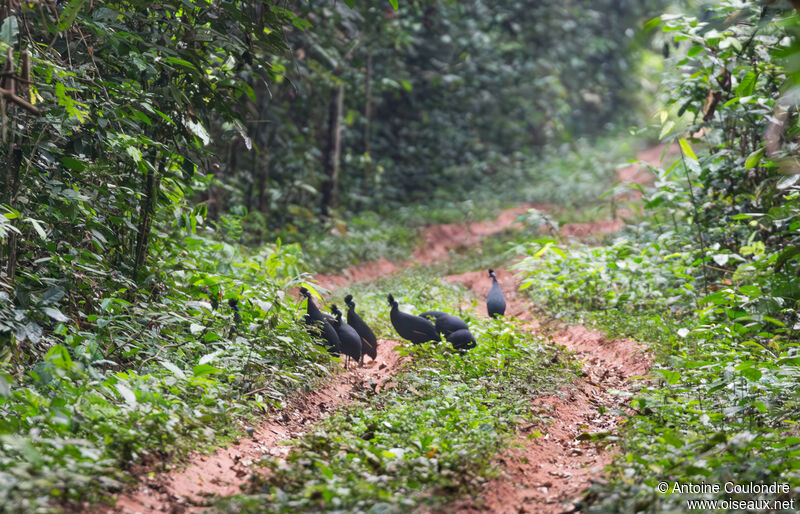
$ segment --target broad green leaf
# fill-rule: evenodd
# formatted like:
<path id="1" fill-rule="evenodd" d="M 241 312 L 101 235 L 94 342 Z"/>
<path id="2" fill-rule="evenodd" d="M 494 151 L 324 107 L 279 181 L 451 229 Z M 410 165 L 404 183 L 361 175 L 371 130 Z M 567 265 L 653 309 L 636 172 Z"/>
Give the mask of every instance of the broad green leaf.
<path id="1" fill-rule="evenodd" d="M 63 157 L 61 160 L 62 165 L 69 169 L 76 171 L 84 171 L 86 168 L 86 164 L 79 160 L 71 157 Z"/>
<path id="2" fill-rule="evenodd" d="M 47 239 L 47 234 L 42 225 L 41 221 L 31 218 L 25 218 L 24 221 L 31 224 L 34 229 L 39 236 L 43 239 Z"/>
<path id="3" fill-rule="evenodd" d="M 222 372 L 221 370 L 209 364 L 201 364 L 193 367 L 193 372 L 194 376 L 198 377 L 203 376 L 210 374 L 214 374 Z"/>
<path id="4" fill-rule="evenodd" d="M 136 148 L 132 146 L 127 146 L 125 149 L 126 153 L 132 158 L 135 163 L 137 163 L 141 162 L 142 158 L 141 152 Z"/>
<path id="5" fill-rule="evenodd" d="M 672 120 L 668 120 L 663 126 L 659 136 L 659 139 L 664 139 L 670 132 L 675 125 L 675 122 Z"/>
<path id="6" fill-rule="evenodd" d="M 757 75 L 752 71 L 748 71 L 737 86 L 736 89 L 737 94 L 740 98 L 744 97 L 748 97 L 754 94 L 757 79 Z"/>
<path id="7" fill-rule="evenodd" d="M 199 365 L 206 364 L 210 362 L 211 362 L 224 352 L 224 350 L 219 350 L 214 352 L 207 354 L 200 358 L 198 362 Z"/>
<path id="8" fill-rule="evenodd" d="M 80 10 L 86 1 L 87 0 L 71 0 L 60 14 L 57 29 L 61 33 L 71 26 L 77 17 Z"/>
<path id="9" fill-rule="evenodd" d="M 645 33 L 653 29 L 658 26 L 662 23 L 662 18 L 660 17 L 655 17 L 647 22 L 642 29 Z"/>
<path id="10" fill-rule="evenodd" d="M 42 295 L 41 299 L 41 303 L 46 305 L 56 303 L 61 300 L 65 294 L 65 290 L 59 286 L 50 286 Z"/>
<path id="11" fill-rule="evenodd" d="M 73 366 L 73 362 L 67 348 L 60 344 L 56 344 L 46 353 L 45 359 L 61 369 L 69 371 Z"/>
<path id="12" fill-rule="evenodd" d="M 185 122 L 186 126 L 189 130 L 191 132 L 202 141 L 203 145 L 208 145 L 211 140 L 209 135 L 206 130 L 201 123 L 190 119 Z"/>
<path id="13" fill-rule="evenodd" d="M 166 369 L 170 371 L 180 379 L 186 379 L 186 376 L 183 370 L 173 363 L 168 361 L 162 361 L 159 361 Z"/>
<path id="14" fill-rule="evenodd" d="M 745 164 L 745 168 L 749 169 L 753 168 L 759 164 L 761 160 L 765 150 L 765 148 L 760 148 L 749 155 L 746 159 Z"/>
<path id="15" fill-rule="evenodd" d="M 703 52 L 704 48 L 702 45 L 695 45 L 690 48 L 687 52 L 687 56 L 689 57 L 693 57 Z"/>
<path id="16" fill-rule="evenodd" d="M 43 310 L 48 316 L 57 321 L 62 322 L 68 322 L 69 320 L 61 311 L 55 308 L 51 307 L 44 307 Z"/>
<path id="17" fill-rule="evenodd" d="M 699 161 L 693 150 L 688 142 L 685 138 L 679 138 L 679 144 L 685 155 L 687 157 L 695 161 Z"/>
<path id="18" fill-rule="evenodd" d="M 2 26 L 0 26 L 0 41 L 12 47 L 16 44 L 19 31 L 18 22 L 16 16 L 9 16 L 3 20 Z"/>
<path id="19" fill-rule="evenodd" d="M 130 407 L 135 409 L 138 404 L 136 394 L 129 388 L 121 382 L 117 382 L 115 386 L 118 392 L 123 398 Z"/>

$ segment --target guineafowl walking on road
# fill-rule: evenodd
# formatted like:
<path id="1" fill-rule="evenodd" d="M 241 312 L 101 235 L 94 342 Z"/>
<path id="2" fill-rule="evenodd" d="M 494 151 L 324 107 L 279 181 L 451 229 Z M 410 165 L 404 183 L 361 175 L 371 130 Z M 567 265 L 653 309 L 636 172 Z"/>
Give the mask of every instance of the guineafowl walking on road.
<path id="1" fill-rule="evenodd" d="M 333 325 L 339 338 L 341 351 L 346 357 L 345 364 L 347 370 L 349 360 L 352 359 L 357 362 L 361 361 L 363 353 L 363 347 L 361 338 L 355 329 L 348 324 L 342 321 L 342 312 L 338 309 L 336 305 L 331 305 L 331 311 L 335 316 L 335 320 Z"/>
<path id="2" fill-rule="evenodd" d="M 347 323 L 354 328 L 360 337 L 363 345 L 363 351 L 364 355 L 368 355 L 374 361 L 377 357 L 377 340 L 372 330 L 355 311 L 355 304 L 352 295 L 348 294 L 345 298 L 345 302 L 347 306 Z"/>
<path id="3" fill-rule="evenodd" d="M 446 339 L 450 342 L 455 349 L 460 350 L 466 350 L 474 348 L 477 345 L 474 337 L 468 329 L 460 329 L 449 334 Z"/>
<path id="4" fill-rule="evenodd" d="M 419 314 L 419 316 L 430 320 L 435 323 L 435 327 L 438 333 L 445 337 L 459 330 L 468 329 L 468 325 L 461 319 L 454 315 L 439 311 L 428 311 Z"/>
<path id="5" fill-rule="evenodd" d="M 330 323 L 331 320 L 336 321 L 333 317 L 323 314 L 314 303 L 310 293 L 306 288 L 302 287 L 300 289 L 301 295 L 307 298 L 307 312 L 304 317 L 304 321 L 309 327 L 309 333 L 313 336 L 321 336 L 325 342 L 323 346 L 327 347 L 329 353 L 336 355 L 340 354 L 340 341 L 336 331 Z"/>
<path id="6" fill-rule="evenodd" d="M 489 268 L 488 272 L 493 281 L 491 289 L 487 296 L 486 301 L 488 314 L 493 318 L 504 315 L 506 308 L 506 302 L 503 294 L 496 277 L 495 271 Z"/>
<path id="7" fill-rule="evenodd" d="M 408 340 L 415 344 L 419 344 L 431 341 L 438 341 L 440 338 L 433 323 L 426 319 L 421 317 L 399 311 L 398 303 L 390 293 L 388 299 L 391 309 L 390 316 L 392 324 L 397 333 L 404 339 Z"/>

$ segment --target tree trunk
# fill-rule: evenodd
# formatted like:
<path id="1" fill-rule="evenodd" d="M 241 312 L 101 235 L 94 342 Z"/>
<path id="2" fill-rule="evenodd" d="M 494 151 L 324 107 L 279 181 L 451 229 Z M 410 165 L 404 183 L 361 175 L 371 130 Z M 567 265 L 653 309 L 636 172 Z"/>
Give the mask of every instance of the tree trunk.
<path id="1" fill-rule="evenodd" d="M 368 53 L 366 61 L 365 86 L 365 98 L 364 115 L 365 121 L 363 141 L 364 147 L 364 154 L 371 154 L 370 139 L 371 122 L 372 112 L 372 54 Z"/>
<path id="2" fill-rule="evenodd" d="M 256 182 L 256 186 L 258 201 L 258 211 L 265 214 L 268 210 L 266 189 L 267 189 L 269 183 L 270 165 L 270 150 L 268 147 L 263 150 L 263 156 L 255 156 L 260 158 L 261 167 L 257 171 Z M 256 168 L 254 159 L 254 172 L 256 172 L 255 168 Z"/>
<path id="3" fill-rule="evenodd" d="M 14 205 L 20 181 L 19 175 L 22 162 L 22 150 L 18 146 L 16 142 L 16 132 L 12 131 L 9 139 L 7 131 L 3 130 L 3 143 L 8 143 L 8 150 L 6 162 L 4 201 L 7 205 L 12 206 Z M 6 254 L 6 274 L 9 281 L 13 282 L 15 277 L 17 262 L 17 234 L 13 231 L 8 234 L 8 242 Z M 3 123 L 4 127 L 9 121 L 6 110 L 8 107 L 7 102 L 1 101 L 0 106 L 3 110 Z M 17 225 L 19 220 L 14 220 L 11 225 Z"/>
<path id="4" fill-rule="evenodd" d="M 145 194 L 142 198 L 140 206 L 140 221 L 139 219 L 133 274 L 133 279 L 138 282 L 138 274 L 140 269 L 144 264 L 148 248 L 149 238 L 151 230 L 152 220 L 156 210 L 157 199 L 160 186 L 160 178 L 164 171 L 166 158 L 162 157 L 158 165 L 157 171 L 148 172 L 145 178 Z"/>
<path id="5" fill-rule="evenodd" d="M 323 216 L 327 216 L 330 208 L 336 207 L 337 201 L 337 190 L 340 167 L 341 145 L 341 116 L 343 108 L 344 94 L 344 84 L 339 84 L 332 93 L 329 108 L 328 131 L 328 138 L 324 155 L 324 166 L 327 177 L 322 189 L 322 201 L 321 208 Z"/>

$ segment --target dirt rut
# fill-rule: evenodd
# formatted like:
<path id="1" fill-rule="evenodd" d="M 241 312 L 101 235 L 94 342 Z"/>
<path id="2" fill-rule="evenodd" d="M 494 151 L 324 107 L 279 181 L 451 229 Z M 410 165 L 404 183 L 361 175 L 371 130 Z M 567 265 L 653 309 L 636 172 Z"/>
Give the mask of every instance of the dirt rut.
<path id="1" fill-rule="evenodd" d="M 427 265 L 448 260 L 450 252 L 478 245 L 482 239 L 502 232 L 515 226 L 520 227 L 517 223 L 517 217 L 532 208 L 547 209 L 547 205 L 524 204 L 503 211 L 493 220 L 465 224 L 457 223 L 434 225 L 426 229 L 422 237 L 422 244 L 413 252 L 413 258 L 398 262 L 393 262 L 386 259 L 363 263 L 349 268 L 340 274 L 321 274 L 315 276 L 316 281 L 324 287 L 332 289 L 352 283 L 373 280 L 416 265 Z"/>
<path id="2" fill-rule="evenodd" d="M 196 455 L 190 458 L 187 467 L 157 474 L 151 477 L 142 479 L 137 488 L 118 498 L 114 511 L 127 513 L 148 512 L 177 512 L 190 511 L 207 504 L 209 498 L 229 496 L 239 493 L 242 486 L 248 482 L 253 471 L 251 465 L 266 456 L 283 456 L 288 454 L 289 446 L 280 445 L 282 441 L 298 438 L 328 413 L 348 403 L 356 390 L 364 388 L 379 390 L 401 365 L 403 360 L 394 349 L 399 343 L 391 340 L 380 340 L 376 361 L 367 362 L 364 367 L 346 372 L 330 385 L 301 397 L 267 421 L 259 425 L 251 438 L 242 438 L 229 447 L 208 455 Z"/>
<path id="3" fill-rule="evenodd" d="M 579 326 L 542 326 L 535 315 L 535 307 L 518 293 L 519 282 L 506 270 L 496 270 L 508 303 L 507 315 L 526 321 L 533 331 L 545 331 L 557 343 L 569 349 L 582 364 L 584 376 L 558 395 L 538 398 L 533 402 L 536 410 L 551 421 L 546 424 L 530 427 L 517 435 L 516 445 L 495 459 L 495 463 L 501 470 L 500 476 L 483 484 L 473 497 L 459 501 L 445 508 L 445 512 L 556 513 L 573 511 L 581 493 L 589 486 L 592 480 L 602 478 L 605 466 L 612 462 L 616 450 L 612 445 L 606 446 L 607 438 L 592 442 L 591 436 L 615 434 L 620 418 L 611 411 L 625 407 L 627 400 L 625 393 L 634 386 L 632 378 L 646 374 L 651 366 L 644 345 L 625 339 L 608 340 L 602 333 Z M 491 283 L 485 270 L 446 277 L 448 281 L 461 284 L 470 289 L 480 298 L 485 298 Z M 530 438 L 533 429 L 540 431 L 541 436 Z"/>

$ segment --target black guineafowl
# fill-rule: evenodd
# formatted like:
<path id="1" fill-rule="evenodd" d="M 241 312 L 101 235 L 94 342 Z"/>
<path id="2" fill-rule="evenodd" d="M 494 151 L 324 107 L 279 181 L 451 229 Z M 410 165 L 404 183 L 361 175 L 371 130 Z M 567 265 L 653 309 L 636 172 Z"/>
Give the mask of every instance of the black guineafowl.
<path id="1" fill-rule="evenodd" d="M 486 301 L 488 315 L 494 318 L 504 315 L 506 308 L 506 302 L 495 273 L 491 268 L 488 272 L 493 281 L 492 286 L 487 296 Z"/>
<path id="2" fill-rule="evenodd" d="M 309 326 L 309 333 L 313 336 L 321 336 L 324 341 L 329 353 L 336 355 L 340 354 L 340 341 L 336 331 L 329 321 L 336 321 L 333 317 L 323 314 L 314 303 L 310 293 L 306 288 L 302 287 L 300 289 L 301 295 L 307 298 L 307 312 L 304 318 L 305 323 Z"/>
<path id="3" fill-rule="evenodd" d="M 437 341 L 441 339 L 433 323 L 426 319 L 421 317 L 399 311 L 398 303 L 390 293 L 388 299 L 391 309 L 390 316 L 392 324 L 398 334 L 403 338 L 410 341 L 415 344 L 419 344 L 431 341 Z"/>
<path id="4" fill-rule="evenodd" d="M 361 338 L 355 329 L 348 324 L 342 321 L 342 314 L 336 305 L 331 305 L 331 311 L 335 316 L 335 320 L 333 325 L 340 340 L 340 350 L 346 356 L 345 367 L 347 369 L 349 360 L 352 359 L 357 362 L 361 361 L 363 353 L 363 347 Z"/>
<path id="5" fill-rule="evenodd" d="M 308 289 L 304 287 L 300 287 L 300 294 L 308 299 L 307 309 L 307 313 L 306 317 L 312 320 L 317 321 L 326 321 L 330 323 L 336 320 L 334 317 L 320 311 L 313 301 L 312 296 Z M 308 319 L 305 320 L 308 322 Z"/>
<path id="6" fill-rule="evenodd" d="M 354 328 L 360 337 L 363 345 L 363 354 L 369 356 L 374 361 L 377 357 L 377 341 L 376 337 L 371 329 L 355 311 L 355 303 L 351 294 L 345 296 L 345 302 L 347 306 L 347 323 Z"/>
<path id="7" fill-rule="evenodd" d="M 439 311 L 427 311 L 418 315 L 421 317 L 434 321 L 437 332 L 446 337 L 457 330 L 468 329 L 468 325 L 461 319 L 451 314 Z"/>
<path id="8" fill-rule="evenodd" d="M 474 337 L 468 329 L 460 329 L 449 334 L 446 339 L 450 342 L 455 349 L 460 350 L 466 350 L 474 348 L 477 345 Z"/>
<path id="9" fill-rule="evenodd" d="M 233 319 L 234 325 L 230 331 L 229 337 L 232 337 L 238 334 L 238 329 L 240 324 L 242 320 L 238 303 L 238 300 L 234 298 L 230 298 L 228 301 L 229 306 L 233 312 Z"/>

